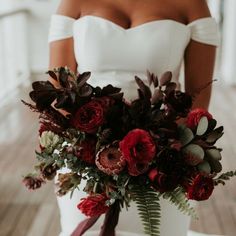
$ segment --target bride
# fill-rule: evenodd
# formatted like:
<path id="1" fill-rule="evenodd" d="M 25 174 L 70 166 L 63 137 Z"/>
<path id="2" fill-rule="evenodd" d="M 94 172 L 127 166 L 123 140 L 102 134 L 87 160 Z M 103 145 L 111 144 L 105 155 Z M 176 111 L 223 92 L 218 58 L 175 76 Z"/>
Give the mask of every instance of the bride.
<path id="1" fill-rule="evenodd" d="M 134 74 L 145 80 L 147 70 L 159 76 L 166 71 L 172 71 L 174 80 L 184 91 L 191 92 L 212 80 L 215 60 L 215 54 L 219 39 L 216 21 L 211 17 L 205 0 L 115 0 L 62 0 L 56 14 L 52 15 L 49 37 L 50 47 L 50 68 L 62 66 L 67 66 L 72 70 L 80 73 L 91 70 L 92 74 L 89 82 L 93 85 L 103 86 L 110 83 L 123 89 L 125 98 L 131 100 L 136 98 L 137 94 L 134 82 Z M 61 236 L 69 236 L 80 222 L 85 218 L 76 207 L 81 198 L 85 196 L 82 185 L 79 191 L 75 192 L 72 199 L 67 195 L 63 197 L 57 197 L 61 215 Z M 161 224 L 161 236 L 188 236 L 190 218 L 179 212 L 176 208 L 166 201 L 162 199 L 161 204 L 162 211 Z M 137 213 L 136 205 L 132 204 L 128 211 L 122 210 L 117 228 L 117 236 L 143 236 L 142 224 Z M 211 87 L 207 87 L 195 101 L 194 107 L 208 108 L 211 92 Z M 101 219 L 84 235 L 98 235 L 101 224 Z M 184 62 L 184 84 L 179 83 L 179 75 L 182 62 Z M 55 81 L 50 81 L 56 85 Z M 65 167 L 64 172 L 68 171 Z"/>

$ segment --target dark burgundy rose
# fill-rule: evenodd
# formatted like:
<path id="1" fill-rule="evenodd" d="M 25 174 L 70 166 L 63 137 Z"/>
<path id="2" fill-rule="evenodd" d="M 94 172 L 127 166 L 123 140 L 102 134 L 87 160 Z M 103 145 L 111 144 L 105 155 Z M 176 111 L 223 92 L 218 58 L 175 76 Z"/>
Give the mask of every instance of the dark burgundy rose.
<path id="1" fill-rule="evenodd" d="M 185 116 L 188 112 L 189 110 L 192 106 L 192 97 L 186 93 L 181 92 L 181 91 L 174 90 L 166 97 L 166 101 L 168 106 L 170 105 L 172 109 L 174 109 L 180 115 Z"/>
<path id="2" fill-rule="evenodd" d="M 201 174 L 198 174 L 194 179 L 191 184 L 188 187 L 187 195 L 188 199 L 191 199 L 199 201 L 206 200 L 210 197 L 214 189 L 214 183 L 212 178 L 205 176 Z"/>
<path id="3" fill-rule="evenodd" d="M 156 154 L 156 147 L 154 142 L 151 136 L 147 131 L 140 129 L 134 129 L 127 134 L 119 144 L 119 146 L 125 160 L 126 160 L 128 167 L 128 171 L 130 175 L 135 176 L 139 175 L 147 171 L 147 168 L 150 162 L 152 161 Z"/>
<path id="4" fill-rule="evenodd" d="M 95 164 L 96 146 L 97 141 L 96 140 L 95 138 L 88 138 L 84 140 L 76 147 L 75 152 L 75 156 L 76 156 L 80 159 L 90 164 Z"/>
<path id="5" fill-rule="evenodd" d="M 149 173 L 149 177 L 151 181 L 154 188 L 161 192 L 171 191 L 175 189 L 179 184 L 181 184 L 184 178 L 186 170 L 186 166 L 181 156 L 178 151 L 174 149 L 169 149 L 171 150 L 165 150 L 161 152 L 157 158 L 157 167 L 152 169 Z"/>
<path id="6" fill-rule="evenodd" d="M 104 122 L 104 110 L 100 102 L 93 100 L 80 107 L 79 109 L 71 120 L 71 125 L 81 131 L 88 133 L 94 133 L 97 131 L 98 127 L 102 125 Z"/>
<path id="7" fill-rule="evenodd" d="M 212 115 L 206 110 L 201 108 L 197 108 L 193 110 L 188 114 L 186 121 L 186 124 L 189 128 L 194 129 L 197 127 L 200 120 L 203 116 L 207 117 L 208 121 L 209 120 L 213 119 Z"/>
<path id="8" fill-rule="evenodd" d="M 89 217 L 91 217 L 98 216 L 107 212 L 109 208 L 106 204 L 106 202 L 109 198 L 104 194 L 97 194 L 95 195 L 91 195 L 86 198 L 82 198 L 80 203 L 77 206 L 78 209 L 84 214 Z"/>

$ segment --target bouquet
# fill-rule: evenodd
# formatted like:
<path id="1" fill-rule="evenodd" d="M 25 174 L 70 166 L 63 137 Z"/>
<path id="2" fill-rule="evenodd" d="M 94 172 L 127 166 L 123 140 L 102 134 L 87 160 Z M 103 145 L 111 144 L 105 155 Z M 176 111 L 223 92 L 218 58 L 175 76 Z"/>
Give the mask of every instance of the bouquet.
<path id="1" fill-rule="evenodd" d="M 100 236 L 114 235 L 120 212 L 124 206 L 128 209 L 131 201 L 135 201 L 144 226 L 144 232 L 149 235 L 160 235 L 159 231 L 161 211 L 159 201 L 161 197 L 167 199 L 178 207 L 180 211 L 190 215 L 195 215 L 194 210 L 189 204 L 188 199 L 199 201 L 209 199 L 216 185 L 221 184 L 236 174 L 233 170 L 222 174 L 221 155 L 222 149 L 217 147 L 215 143 L 223 134 L 223 126 L 217 127 L 217 122 L 209 112 L 201 108 L 191 109 L 193 100 L 195 96 L 176 90 L 176 84 L 171 81 L 172 75 L 170 71 L 165 73 L 159 78 L 147 70 L 148 85 L 141 78 L 134 76 L 137 84 L 137 99 L 128 102 L 120 89 L 109 84 L 104 87 L 94 87 L 88 83 L 91 72 L 86 72 L 76 75 L 64 66 L 48 72 L 49 76 L 60 86 L 56 87 L 48 81 L 37 81 L 32 84 L 33 90 L 29 93 L 34 105 L 22 101 L 32 110 L 40 114 L 39 118 L 40 122 L 39 137 L 40 151 L 35 151 L 38 163 L 35 167 L 35 172 L 25 176 L 23 182 L 30 189 L 37 189 L 48 180 L 53 180 L 59 170 L 64 167 L 68 168 L 69 172 L 64 174 L 58 173 L 57 194 L 61 196 L 79 190 L 81 181 L 87 182 L 83 190 L 88 194 L 87 198 L 83 198 L 78 204 L 78 209 L 88 217 L 85 221 L 81 222 L 72 234 L 77 236 L 81 235 L 93 225 L 101 215 L 105 214 L 104 224 L 101 228 Z M 186 123 L 180 124 L 179 118 L 185 118 Z M 63 109 L 67 115 L 60 114 Z"/>

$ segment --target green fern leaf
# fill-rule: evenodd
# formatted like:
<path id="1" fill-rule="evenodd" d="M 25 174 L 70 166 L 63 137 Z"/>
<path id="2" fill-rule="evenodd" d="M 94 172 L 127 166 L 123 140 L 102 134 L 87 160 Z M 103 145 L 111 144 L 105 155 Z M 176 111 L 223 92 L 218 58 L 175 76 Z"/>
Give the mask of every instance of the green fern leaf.
<path id="1" fill-rule="evenodd" d="M 132 190 L 133 200 L 136 202 L 139 215 L 143 223 L 145 233 L 151 236 L 160 236 L 160 219 L 161 215 L 160 213 L 161 209 L 160 206 L 159 197 L 157 194 L 157 192 L 150 188 L 148 188 L 141 186 L 135 186 Z"/>
<path id="2" fill-rule="evenodd" d="M 219 185 L 220 184 L 225 185 L 225 181 L 230 180 L 230 178 L 234 177 L 235 175 L 236 177 L 236 171 L 231 171 L 224 173 L 220 175 L 217 179 L 214 180 L 215 185 Z"/>
<path id="3" fill-rule="evenodd" d="M 195 209 L 192 207 L 191 206 L 187 198 L 186 197 L 184 192 L 182 188 L 180 186 L 178 189 L 177 187 L 174 191 L 170 192 L 163 193 L 162 196 L 164 199 L 168 199 L 171 203 L 177 206 L 178 210 L 179 210 L 184 213 L 196 219 L 198 218 L 196 214 Z"/>

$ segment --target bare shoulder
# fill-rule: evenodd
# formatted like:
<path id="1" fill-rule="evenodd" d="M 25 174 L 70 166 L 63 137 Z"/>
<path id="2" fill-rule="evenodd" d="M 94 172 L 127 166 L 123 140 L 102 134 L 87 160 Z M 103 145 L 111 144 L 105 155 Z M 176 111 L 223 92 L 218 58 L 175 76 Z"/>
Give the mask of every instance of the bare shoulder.
<path id="1" fill-rule="evenodd" d="M 183 14 L 187 20 L 189 22 L 193 21 L 197 19 L 211 16 L 211 15 L 207 2 L 207 0 L 175 0 L 176 3 L 180 8 Z"/>
<path id="2" fill-rule="evenodd" d="M 59 6 L 57 10 L 57 14 L 59 14 L 74 18 L 76 19 L 79 18 L 80 14 L 81 5 L 84 0 L 61 0 Z"/>

